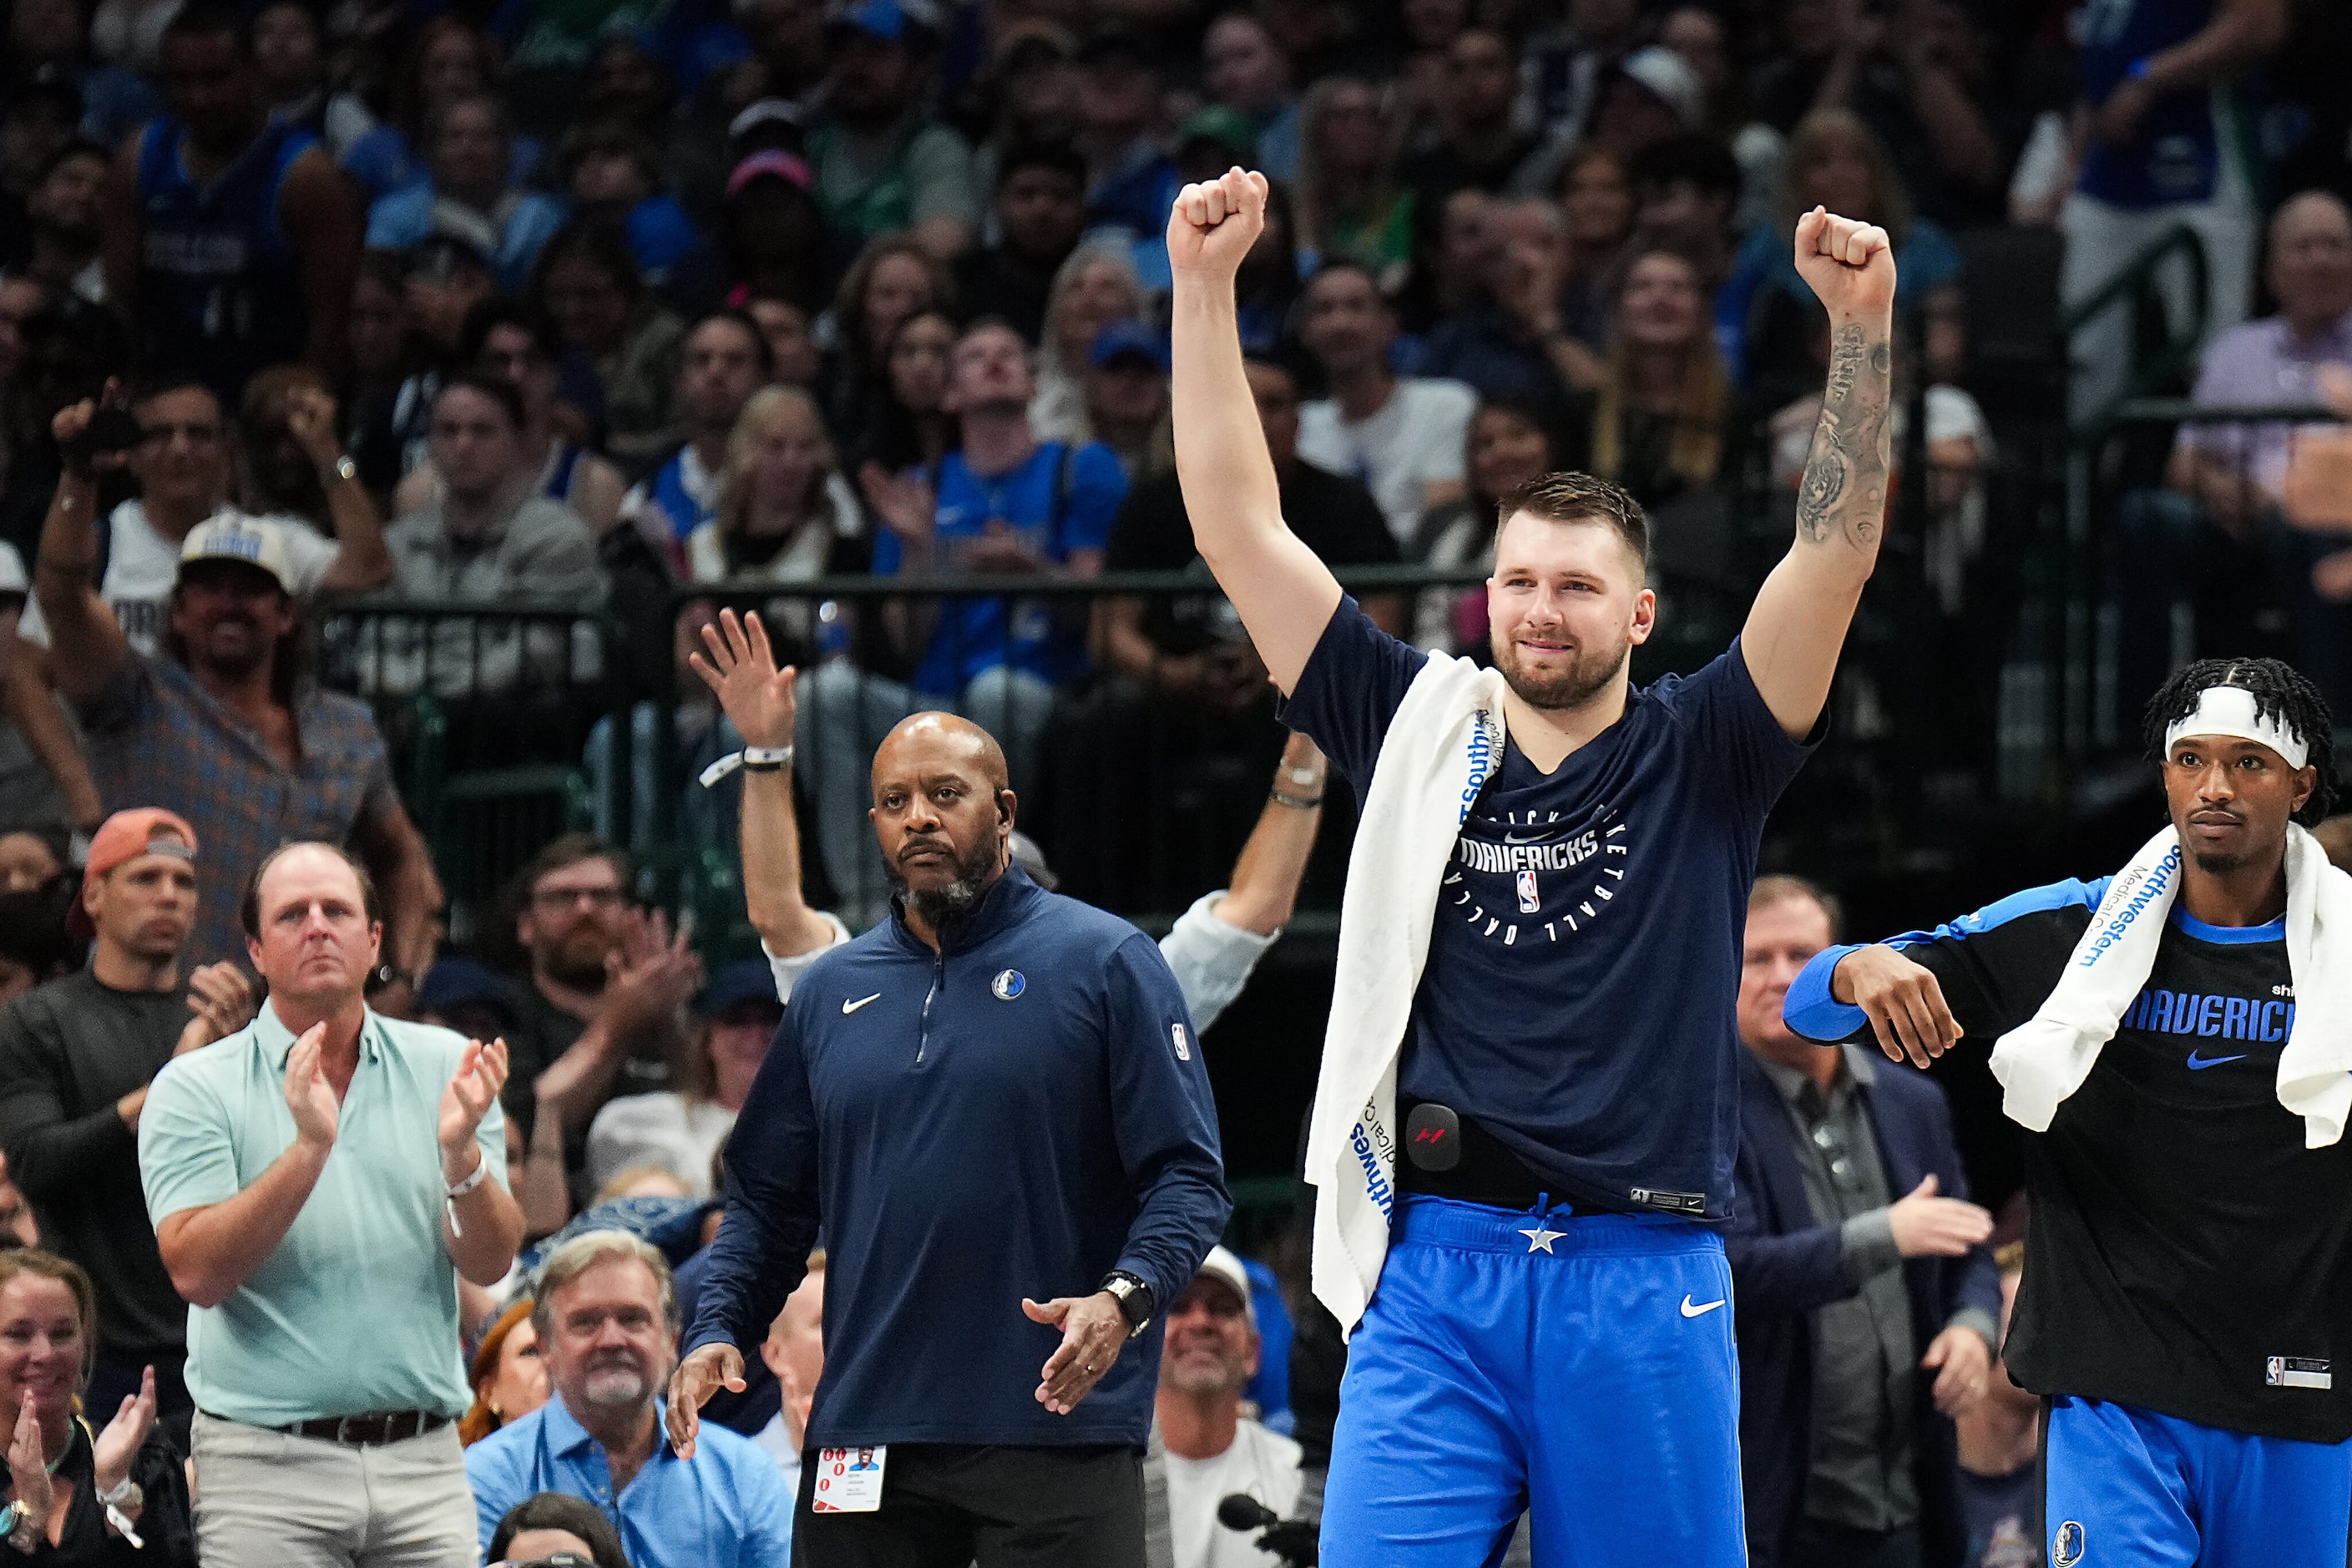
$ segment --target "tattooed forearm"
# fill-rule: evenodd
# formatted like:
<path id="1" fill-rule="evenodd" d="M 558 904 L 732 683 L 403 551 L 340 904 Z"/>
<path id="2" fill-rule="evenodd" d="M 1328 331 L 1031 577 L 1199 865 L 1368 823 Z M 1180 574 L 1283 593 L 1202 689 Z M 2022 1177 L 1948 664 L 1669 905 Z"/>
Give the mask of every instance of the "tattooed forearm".
<path id="1" fill-rule="evenodd" d="M 1799 491 L 1798 531 L 1803 541 L 1819 543 L 1837 533 L 1860 551 L 1874 552 L 1884 517 L 1889 465 L 1888 414 L 1891 406 L 1891 348 L 1885 339 L 1872 343 L 1862 322 L 1847 322 L 1835 330 L 1822 411 Z"/>

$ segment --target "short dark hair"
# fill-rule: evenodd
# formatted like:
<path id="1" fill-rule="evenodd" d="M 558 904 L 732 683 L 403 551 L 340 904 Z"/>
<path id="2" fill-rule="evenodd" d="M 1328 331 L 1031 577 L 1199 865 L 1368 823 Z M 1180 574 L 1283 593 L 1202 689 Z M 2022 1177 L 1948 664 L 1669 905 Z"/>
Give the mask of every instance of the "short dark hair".
<path id="1" fill-rule="evenodd" d="M 1637 558 L 1644 582 L 1651 570 L 1651 525 L 1643 507 L 1630 492 L 1608 479 L 1577 471 L 1554 471 L 1523 482 L 1498 500 L 1496 540 L 1498 546 L 1502 531 L 1513 515 L 1523 512 L 1542 520 L 1558 522 L 1598 522 L 1612 527 Z"/>
<path id="2" fill-rule="evenodd" d="M 192 0 L 174 15 L 162 31 L 161 37 L 164 42 L 175 37 L 229 37 L 234 42 L 240 56 L 249 59 L 252 52 L 251 25 L 246 8 L 236 0 Z"/>
<path id="3" fill-rule="evenodd" d="M 595 1568 L 629 1568 L 622 1542 L 612 1521 L 595 1506 L 568 1494 L 549 1491 L 537 1493 L 514 1506 L 500 1520 L 489 1542 L 489 1561 L 503 1560 L 515 1536 L 534 1530 L 558 1530 L 575 1536 L 589 1544 Z"/>
<path id="4" fill-rule="evenodd" d="M 1006 152 L 999 164 L 994 184 L 1001 190 L 1016 174 L 1032 169 L 1043 169 L 1064 176 L 1076 184 L 1083 194 L 1087 182 L 1087 171 L 1084 155 L 1070 142 L 1038 139 L 1017 142 Z"/>
<path id="5" fill-rule="evenodd" d="M 383 916 L 374 882 L 365 865 L 344 847 L 320 840 L 295 840 L 280 844 L 262 858 L 248 879 L 239 905 L 240 926 L 248 939 L 258 940 L 261 924 L 261 884 L 268 870 L 285 854 L 301 848 L 320 848 L 341 859 L 353 873 L 361 892 L 363 912 L 370 924 L 380 924 Z"/>
<path id="6" fill-rule="evenodd" d="M 1749 914 L 1787 902 L 1810 901 L 1820 907 L 1828 919 L 1833 942 L 1843 928 L 1843 908 L 1836 897 L 1808 879 L 1790 874 L 1769 874 L 1757 878 L 1752 886 L 1747 907 Z"/>
<path id="7" fill-rule="evenodd" d="M 159 374 L 142 377 L 132 383 L 123 396 L 122 405 L 133 410 L 158 398 L 183 392 L 199 392 L 211 398 L 226 418 L 228 412 L 218 394 L 206 383 L 189 374 Z"/>
<path id="8" fill-rule="evenodd" d="M 689 338 L 704 326 L 715 321 L 730 323 L 745 332 L 752 345 L 755 360 L 763 377 L 773 374 L 772 348 L 758 321 L 744 310 L 734 306 L 722 306 L 707 310 L 694 320 L 687 333 Z"/>
<path id="9" fill-rule="evenodd" d="M 1353 274 L 1363 279 L 1376 300 L 1384 310 L 1392 308 L 1381 289 L 1377 275 L 1362 262 L 1346 256 L 1334 256 L 1321 260 L 1310 276 L 1306 279 L 1305 287 L 1311 288 L 1327 278 L 1343 274 Z"/>
<path id="10" fill-rule="evenodd" d="M 449 376 L 434 398 L 436 405 L 451 393 L 462 390 L 473 392 L 496 403 L 508 416 L 513 428 L 520 432 L 525 424 L 526 415 L 520 393 L 511 382 L 502 377 L 489 375 L 469 365 Z"/>
<path id="11" fill-rule="evenodd" d="M 605 838 L 583 831 L 562 835 L 541 847 L 516 874 L 513 885 L 518 913 L 530 900 L 540 880 L 550 874 L 589 859 L 603 859 L 613 865 L 625 889 L 634 882 L 634 865 L 627 851 Z"/>
<path id="12" fill-rule="evenodd" d="M 2197 711 L 2202 691 L 2217 686 L 2244 689 L 2253 698 L 2258 719 L 2274 720 L 2299 736 L 2309 749 L 2308 763 L 2318 773 L 2313 793 L 2293 819 L 2309 828 L 2326 818 L 2340 789 L 2329 705 L 2315 685 L 2288 664 L 2276 658 L 2199 659 L 2183 667 L 2151 697 L 2143 714 L 2143 741 L 2150 755 L 2162 762 L 2166 753 L 2165 734 L 2173 723 Z"/>
<path id="13" fill-rule="evenodd" d="M 502 327 L 520 331 L 530 338 L 536 352 L 551 362 L 561 357 L 560 343 L 551 323 L 533 305 L 514 296 L 500 294 L 478 301 L 467 313 L 460 336 L 459 364 L 478 370 L 489 334 Z"/>

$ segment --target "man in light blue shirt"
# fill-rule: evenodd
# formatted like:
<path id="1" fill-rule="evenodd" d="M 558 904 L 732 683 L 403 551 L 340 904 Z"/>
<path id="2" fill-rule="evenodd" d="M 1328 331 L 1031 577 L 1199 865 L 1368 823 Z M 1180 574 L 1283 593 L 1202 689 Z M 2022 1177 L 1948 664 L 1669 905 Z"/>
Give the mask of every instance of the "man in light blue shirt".
<path id="1" fill-rule="evenodd" d="M 140 1121 L 140 1171 L 163 1265 L 190 1308 L 187 1383 L 197 1408 L 193 1436 L 199 1554 L 208 1563 L 266 1563 L 319 1568 L 470 1568 L 476 1558 L 455 1419 L 471 1398 L 458 1354 L 457 1279 L 491 1285 L 509 1269 L 521 1232 L 521 1212 L 504 1186 L 503 1044 L 472 1044 L 446 1030 L 383 1018 L 366 1008 L 363 987 L 382 946 L 379 906 L 364 870 L 338 847 L 297 842 L 264 858 L 242 902 L 248 953 L 270 996 L 251 1026 L 208 1048 L 174 1058 L 153 1081 Z"/>
<path id="2" fill-rule="evenodd" d="M 555 1394 L 545 1405 L 471 1447 L 465 1455 L 485 1550 L 505 1512 L 539 1491 L 556 1491 L 587 1500 L 613 1520 L 634 1568 L 782 1568 L 790 1555 L 793 1489 L 769 1453 L 732 1432 L 706 1428 L 696 1461 L 682 1461 L 661 1437 L 664 1413 L 658 1393 L 667 1383 L 681 1321 L 669 1271 L 662 1254 L 634 1236 L 610 1230 L 587 1232 L 558 1247 L 542 1266 L 535 1285 L 534 1327 Z"/>

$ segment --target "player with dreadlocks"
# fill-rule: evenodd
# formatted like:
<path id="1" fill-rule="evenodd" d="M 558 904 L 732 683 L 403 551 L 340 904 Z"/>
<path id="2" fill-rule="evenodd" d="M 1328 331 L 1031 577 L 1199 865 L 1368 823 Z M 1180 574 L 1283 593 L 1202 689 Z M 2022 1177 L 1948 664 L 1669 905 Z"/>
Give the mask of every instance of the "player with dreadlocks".
<path id="1" fill-rule="evenodd" d="M 1822 1042 L 1875 1037 L 1888 1056 L 1923 1066 L 1967 1037 L 1995 1040 L 1990 1063 L 2026 1137 L 2027 1258 L 2005 1355 L 2012 1377 L 2047 1400 L 2045 1537 L 2051 1564 L 2343 1566 L 2352 1529 L 2352 1363 L 2336 1389 L 2334 1361 L 2352 1354 L 2352 1145 L 2341 1138 L 2352 1100 L 2352 884 L 2300 825 L 2324 816 L 2336 784 L 2330 713 L 2311 682 L 2275 659 L 2192 663 L 2152 699 L 2145 732 L 2159 763 L 2171 822 L 2116 877 L 2026 889 L 1937 930 L 1820 953 L 1789 992 L 1783 1013 L 1793 1030 Z"/>

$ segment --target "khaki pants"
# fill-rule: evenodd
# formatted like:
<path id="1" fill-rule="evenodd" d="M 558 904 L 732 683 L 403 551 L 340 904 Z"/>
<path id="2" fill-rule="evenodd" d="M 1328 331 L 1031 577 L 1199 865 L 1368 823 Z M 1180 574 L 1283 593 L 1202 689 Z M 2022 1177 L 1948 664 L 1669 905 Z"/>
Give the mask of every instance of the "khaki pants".
<path id="1" fill-rule="evenodd" d="M 472 1568 L 480 1561 L 476 1512 L 455 1424 L 394 1445 L 363 1447 L 294 1436 L 197 1413 L 193 1421 L 193 1450 L 198 1556 L 205 1568 Z"/>

